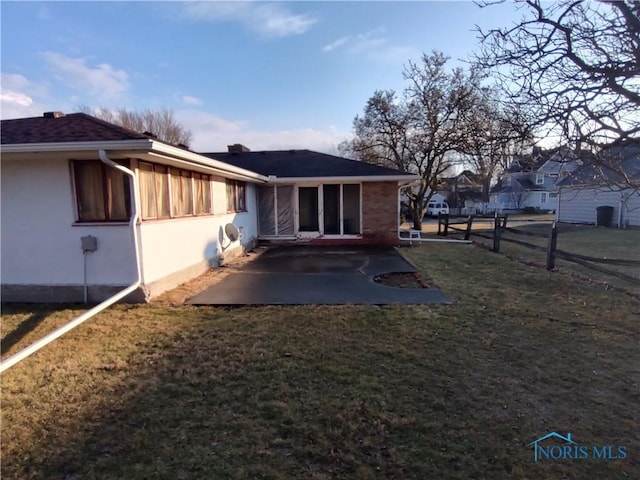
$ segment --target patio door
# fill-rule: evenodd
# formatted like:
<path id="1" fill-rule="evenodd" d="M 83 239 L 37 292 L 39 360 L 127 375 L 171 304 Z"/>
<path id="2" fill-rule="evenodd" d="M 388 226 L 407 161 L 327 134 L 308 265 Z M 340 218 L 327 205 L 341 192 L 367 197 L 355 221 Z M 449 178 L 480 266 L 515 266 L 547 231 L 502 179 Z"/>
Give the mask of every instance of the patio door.
<path id="1" fill-rule="evenodd" d="M 361 189 L 359 184 L 324 184 L 322 188 L 323 210 L 323 233 L 326 235 L 359 235 L 361 231 Z"/>
<path id="2" fill-rule="evenodd" d="M 307 237 L 320 236 L 319 221 L 319 189 L 317 186 L 309 187 L 301 187 L 298 187 L 298 230 L 301 235 Z"/>

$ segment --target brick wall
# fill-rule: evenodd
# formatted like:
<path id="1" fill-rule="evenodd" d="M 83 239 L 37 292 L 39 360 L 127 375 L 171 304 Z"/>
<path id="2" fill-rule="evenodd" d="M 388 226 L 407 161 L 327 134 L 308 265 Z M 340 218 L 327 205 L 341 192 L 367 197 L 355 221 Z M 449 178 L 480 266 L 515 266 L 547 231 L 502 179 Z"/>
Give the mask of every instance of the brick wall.
<path id="1" fill-rule="evenodd" d="M 362 184 L 363 238 L 380 243 L 395 244 L 399 243 L 397 238 L 398 218 L 398 191 L 397 182 L 365 182 Z"/>

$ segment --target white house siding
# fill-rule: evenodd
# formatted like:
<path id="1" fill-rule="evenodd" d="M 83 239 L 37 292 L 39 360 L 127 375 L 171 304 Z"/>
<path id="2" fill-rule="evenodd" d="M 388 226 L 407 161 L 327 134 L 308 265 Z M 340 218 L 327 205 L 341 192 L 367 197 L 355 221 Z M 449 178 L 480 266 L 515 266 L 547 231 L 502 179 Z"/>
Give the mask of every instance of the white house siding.
<path id="1" fill-rule="evenodd" d="M 127 286 L 135 280 L 135 269 L 131 233 L 128 225 L 92 225 L 74 226 L 76 208 L 74 202 L 68 161 L 61 159 L 7 160 L 2 161 L 1 190 L 1 279 L 3 287 L 3 300 L 11 300 L 11 294 L 23 286 L 83 286 L 83 256 L 80 237 L 88 235 L 94 235 L 98 241 L 98 250 L 87 255 L 87 283 L 117 286 Z M 56 301 L 55 297 L 47 301 Z M 66 297 L 59 301 L 68 301 Z"/>
<path id="2" fill-rule="evenodd" d="M 143 221 L 141 225 L 141 245 L 143 261 L 143 274 L 144 282 L 148 289 L 148 294 L 153 297 L 205 271 L 210 266 L 217 265 L 222 258 L 229 258 L 242 252 L 239 241 L 231 242 L 224 232 L 225 224 L 232 223 L 242 228 L 243 244 L 251 246 L 256 243 L 257 235 L 256 204 L 255 188 L 254 184 L 247 184 L 246 195 L 247 212 L 235 213 L 226 213 L 226 188 L 223 181 L 214 181 L 212 196 L 214 204 L 214 212 L 220 212 L 212 216 L 190 217 L 175 219 L 152 221 Z"/>
<path id="3" fill-rule="evenodd" d="M 71 302 L 82 300 L 84 284 L 83 256 L 80 237 L 90 235 L 97 238 L 98 250 L 87 255 L 87 281 L 90 301 L 101 301 L 136 280 L 136 269 L 132 233 L 129 224 L 74 225 L 77 214 L 68 159 L 3 160 L 1 180 L 1 225 L 2 233 L 0 267 L 3 301 Z M 144 290 L 129 299 L 138 301 L 157 295 L 203 272 L 222 258 L 229 258 L 243 251 L 238 241 L 232 243 L 224 234 L 224 226 L 231 222 L 242 228 L 244 245 L 254 245 L 257 235 L 255 186 L 247 183 L 246 194 L 247 213 L 227 213 L 225 179 L 218 178 L 213 183 L 214 215 L 142 222 L 139 228 Z"/>
<path id="4" fill-rule="evenodd" d="M 520 193 L 508 193 L 492 194 L 490 197 L 489 209 L 506 210 L 523 210 L 528 207 L 533 208 L 537 208 L 541 210 L 553 210 L 556 208 L 555 199 L 551 197 L 551 193 L 546 192 L 546 202 L 542 202 L 542 191 L 525 191 Z"/>
<path id="5" fill-rule="evenodd" d="M 591 189 L 562 187 L 558 196 L 559 204 L 559 222 L 595 224 L 597 219 L 596 208 L 600 206 L 610 206 L 614 207 L 612 224 L 617 225 L 620 217 L 620 208 L 621 192 L 602 189 Z M 625 200 L 622 207 L 622 226 L 640 226 L 640 194 L 636 192 L 624 191 Z"/>

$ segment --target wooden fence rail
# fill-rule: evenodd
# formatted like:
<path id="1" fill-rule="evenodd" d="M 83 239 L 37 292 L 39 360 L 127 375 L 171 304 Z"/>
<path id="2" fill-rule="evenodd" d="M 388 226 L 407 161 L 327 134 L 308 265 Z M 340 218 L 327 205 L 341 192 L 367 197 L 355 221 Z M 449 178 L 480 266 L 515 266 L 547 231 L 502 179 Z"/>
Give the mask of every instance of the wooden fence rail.
<path id="1" fill-rule="evenodd" d="M 558 230 L 556 222 L 553 223 L 548 234 L 543 234 L 525 231 L 513 228 L 501 227 L 500 219 L 497 215 L 494 222 L 493 236 L 490 236 L 478 233 L 473 233 L 474 235 L 493 240 L 492 251 L 499 253 L 500 249 L 500 242 L 505 241 L 546 253 L 546 268 L 552 271 L 555 267 L 555 261 L 557 257 L 567 261 L 572 262 L 593 270 L 620 278 L 635 284 L 640 285 L 640 279 L 626 274 L 601 267 L 597 264 L 625 266 L 640 266 L 640 261 L 625 259 L 613 259 L 587 256 L 564 251 L 557 249 Z M 503 231 L 519 235 L 547 239 L 547 246 L 545 247 L 520 240 L 509 238 L 502 236 Z"/>
<path id="2" fill-rule="evenodd" d="M 464 233 L 464 239 L 468 240 L 472 235 L 492 241 L 492 252 L 500 253 L 500 242 L 504 241 L 542 252 L 546 253 L 546 270 L 554 270 L 556 263 L 556 258 L 560 258 L 566 261 L 576 263 L 592 270 L 614 276 L 640 286 L 640 279 L 626 274 L 598 266 L 598 264 L 634 267 L 640 267 L 640 261 L 612 258 L 591 257 L 558 249 L 558 226 L 554 221 L 548 233 L 541 233 L 529 232 L 515 228 L 507 227 L 507 215 L 500 215 L 496 212 L 493 216 L 476 215 L 462 216 L 438 214 L 438 235 L 449 236 L 449 230 L 460 233 Z M 473 231 L 473 221 L 480 218 L 493 219 L 493 232 L 490 234 Z M 547 246 L 545 247 L 513 238 L 509 238 L 501 235 L 506 232 L 527 237 L 542 238 L 547 239 Z"/>
<path id="3" fill-rule="evenodd" d="M 448 236 L 450 230 L 459 233 L 464 233 L 464 239 L 469 240 L 472 235 L 487 239 L 492 241 L 492 251 L 499 253 L 501 241 L 505 241 L 516 244 L 532 250 L 546 252 L 546 269 L 554 270 L 556 258 L 575 263 L 599 272 L 615 276 L 635 284 L 640 284 L 640 279 L 626 274 L 601 267 L 596 264 L 640 267 L 640 261 L 634 260 L 602 258 L 582 255 L 557 249 L 558 230 L 556 222 L 553 222 L 548 233 L 536 233 L 515 228 L 507 227 L 507 215 L 500 215 L 496 214 L 492 217 L 471 215 L 467 217 L 442 214 L 438 216 L 438 235 Z M 494 218 L 492 234 L 477 232 L 472 231 L 473 221 L 479 218 Z M 504 232 L 527 237 L 546 239 L 548 245 L 542 246 L 517 239 L 503 236 Z"/>
<path id="4" fill-rule="evenodd" d="M 459 232 L 464 232 L 464 240 L 469 240 L 471 233 L 474 216 L 475 215 L 471 215 L 465 218 L 465 220 L 450 222 L 450 215 L 446 214 L 440 214 L 438 217 L 438 235 L 448 236 L 449 233 L 449 229 Z M 459 228 L 455 225 L 465 225 L 465 228 Z"/>

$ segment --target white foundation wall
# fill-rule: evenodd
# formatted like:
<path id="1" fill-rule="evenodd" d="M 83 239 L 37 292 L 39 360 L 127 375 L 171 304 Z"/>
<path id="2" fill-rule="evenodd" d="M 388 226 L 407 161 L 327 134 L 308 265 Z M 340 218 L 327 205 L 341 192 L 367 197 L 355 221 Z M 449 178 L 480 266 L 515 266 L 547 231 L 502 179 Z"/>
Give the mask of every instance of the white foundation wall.
<path id="1" fill-rule="evenodd" d="M 98 244 L 98 250 L 87 255 L 87 283 L 95 285 L 128 285 L 135 280 L 135 271 L 132 236 L 129 225 L 91 225 L 75 226 L 75 208 L 68 160 L 37 159 L 31 160 L 3 160 L 0 175 L 1 262 L 0 272 L 2 284 L 27 285 L 83 285 L 83 257 L 80 238 L 87 235 L 96 236 Z"/>
<path id="2" fill-rule="evenodd" d="M 192 217 L 153 221 L 143 221 L 140 227 L 141 237 L 142 263 L 143 278 L 146 285 L 174 276 L 175 280 L 166 282 L 160 289 L 156 288 L 151 292 L 152 296 L 158 295 L 161 291 L 183 282 L 203 271 L 207 264 L 216 265 L 221 257 L 237 255 L 240 245 L 239 241 L 231 242 L 224 232 L 225 224 L 232 223 L 242 228 L 244 245 L 255 242 L 257 235 L 256 204 L 255 186 L 247 183 L 246 196 L 248 212 L 234 213 L 218 213 L 210 216 Z M 225 183 L 214 182 L 213 200 L 214 204 L 214 212 L 226 211 Z"/>

